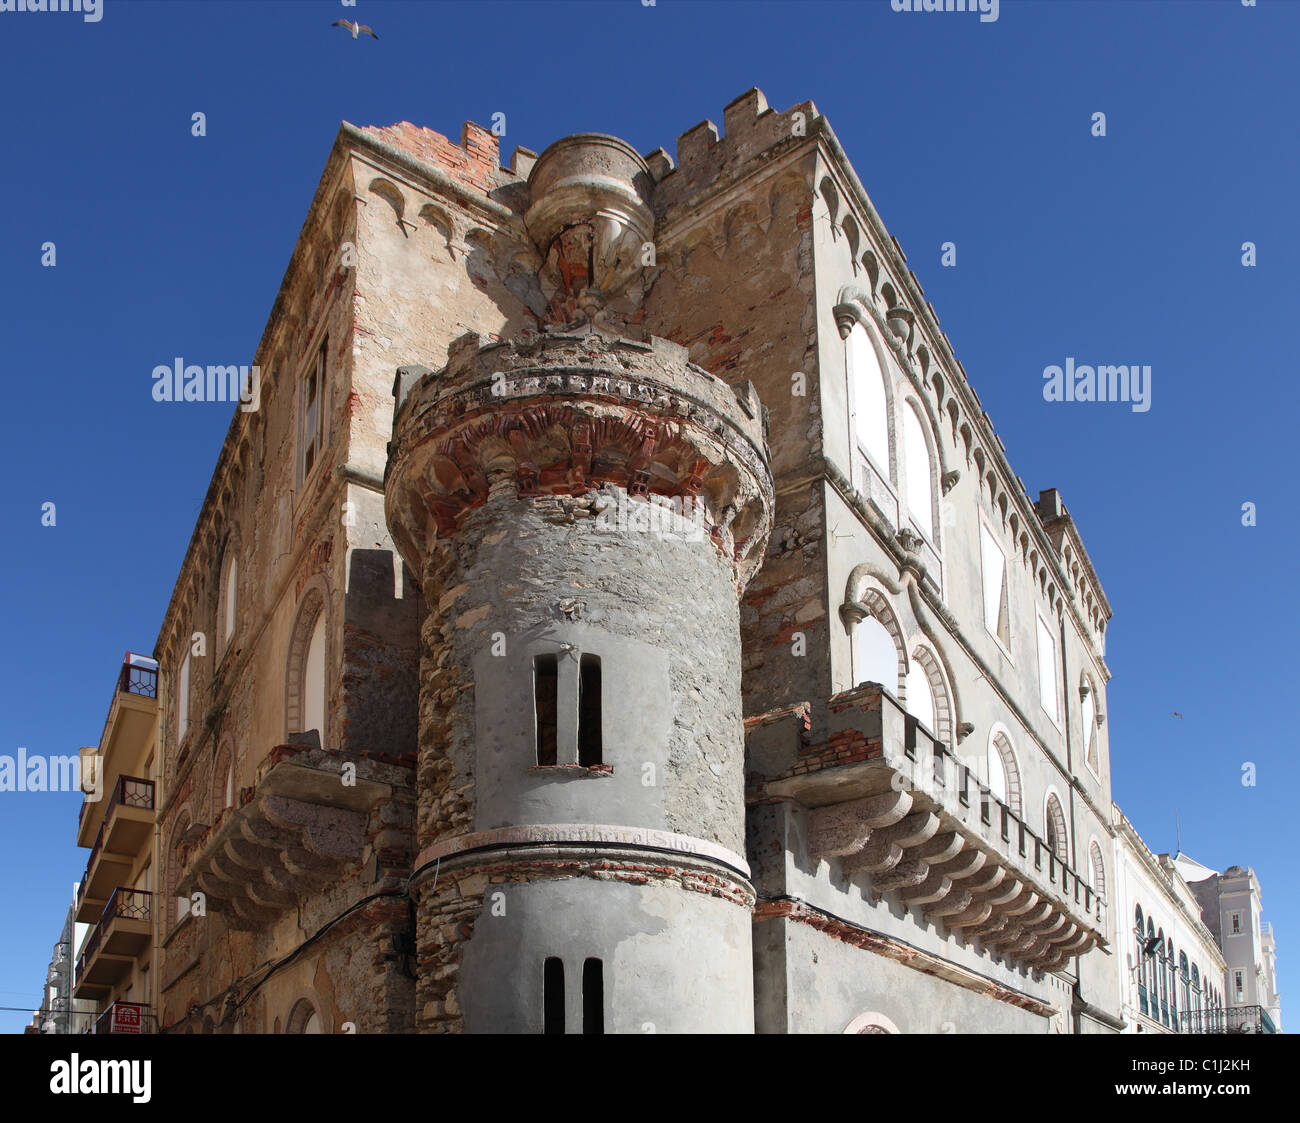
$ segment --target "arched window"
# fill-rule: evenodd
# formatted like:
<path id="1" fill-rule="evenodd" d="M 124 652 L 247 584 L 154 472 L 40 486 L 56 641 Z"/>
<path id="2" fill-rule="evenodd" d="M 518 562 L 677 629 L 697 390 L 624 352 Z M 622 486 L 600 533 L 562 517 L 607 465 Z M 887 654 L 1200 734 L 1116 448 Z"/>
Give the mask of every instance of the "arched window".
<path id="1" fill-rule="evenodd" d="M 1185 953 L 1180 953 L 1179 960 L 1179 971 L 1181 1002 L 1181 1008 L 1184 1012 L 1184 1016 L 1190 1018 L 1190 1013 L 1193 1009 L 1191 989 L 1191 977 L 1189 971 L 1189 962 Z"/>
<path id="2" fill-rule="evenodd" d="M 1139 904 L 1135 911 L 1136 918 L 1135 929 L 1135 965 L 1138 982 L 1139 1001 L 1141 1012 L 1149 1015 L 1149 1006 L 1146 965 L 1147 958 L 1145 953 L 1146 935 L 1142 910 Z"/>
<path id="3" fill-rule="evenodd" d="M 1106 883 L 1104 862 L 1101 847 L 1095 839 L 1090 842 L 1089 853 L 1089 859 L 1090 886 L 1096 894 L 1104 899 L 1106 895 Z"/>
<path id="4" fill-rule="evenodd" d="M 1068 862 L 1068 841 L 1066 835 L 1066 822 L 1060 802 L 1055 793 L 1050 793 L 1047 798 L 1045 808 L 1045 823 L 1046 831 L 1045 840 L 1049 848 L 1061 862 Z"/>
<path id="5" fill-rule="evenodd" d="M 190 816 L 187 809 L 183 809 L 177 817 L 166 853 L 167 916 L 168 930 L 187 916 L 191 907 L 189 898 L 179 896 L 176 891 L 183 873 L 182 850 L 183 839 L 190 826 Z"/>
<path id="6" fill-rule="evenodd" d="M 223 741 L 215 759 L 212 773 L 209 823 L 214 825 L 224 812 L 233 805 L 234 786 L 232 741 L 227 737 Z"/>
<path id="7" fill-rule="evenodd" d="M 1203 1002 L 1201 984 L 1201 979 L 1198 965 L 1193 965 L 1191 969 L 1191 1007 L 1199 1015 L 1203 1009 Z"/>
<path id="8" fill-rule="evenodd" d="M 868 1012 L 856 1016 L 844 1029 L 843 1034 L 868 1034 L 893 1035 L 901 1033 L 896 1024 L 890 1019 L 884 1015 L 876 1012 Z"/>
<path id="9" fill-rule="evenodd" d="M 1144 971 L 1151 1009 L 1150 1014 L 1153 1019 L 1159 1020 L 1159 1011 L 1158 968 L 1159 954 L 1153 920 L 1148 916 L 1147 922 L 1145 948 L 1147 949 L 1143 959 Z"/>
<path id="10" fill-rule="evenodd" d="M 934 540 L 932 465 L 930 451 L 924 432 L 921 419 L 914 404 L 909 402 L 903 412 L 903 442 L 907 508 L 913 525 L 930 541 Z"/>
<path id="11" fill-rule="evenodd" d="M 326 706 L 327 688 L 327 614 L 324 595 L 319 589 L 314 589 L 305 596 L 293 630 L 287 678 L 287 730 L 290 734 L 318 730 L 322 749 L 326 746 L 328 730 Z"/>
<path id="12" fill-rule="evenodd" d="M 857 624 L 852 635 L 852 649 L 853 669 L 855 684 L 866 682 L 878 682 L 896 696 L 898 692 L 899 676 L 899 652 L 893 637 L 879 619 L 869 615 Z"/>
<path id="13" fill-rule="evenodd" d="M 228 546 L 224 557 L 219 590 L 219 612 L 220 630 L 218 652 L 224 653 L 235 631 L 237 603 L 238 571 L 238 563 L 236 553 L 232 546 Z"/>
<path id="14" fill-rule="evenodd" d="M 925 645 L 917 645 L 912 651 L 906 682 L 908 710 L 942 742 L 952 747 L 954 717 L 950 691 L 945 673 L 937 655 Z"/>
<path id="15" fill-rule="evenodd" d="M 857 445 L 874 463 L 881 475 L 887 480 L 890 476 L 888 406 L 885 377 L 875 350 L 865 328 L 855 323 L 846 341 L 846 358 L 853 413 L 853 431 Z"/>
<path id="16" fill-rule="evenodd" d="M 1097 730 L 1095 692 L 1090 683 L 1085 680 L 1084 686 L 1086 692 L 1082 700 L 1082 731 L 1085 759 L 1088 767 L 1095 773 L 1099 771 L 1097 740 Z"/>
<path id="17" fill-rule="evenodd" d="M 190 651 L 187 646 L 179 668 L 176 705 L 177 709 L 177 745 L 183 743 L 188 729 L 191 687 L 190 664 Z"/>
<path id="18" fill-rule="evenodd" d="M 936 707 L 934 693 L 926 670 L 917 659 L 913 658 L 906 676 L 905 685 L 908 712 L 917 719 L 919 723 L 932 733 L 937 733 L 936 722 Z"/>
<path id="19" fill-rule="evenodd" d="M 1017 817 L 1022 817 L 1021 786 L 1019 769 L 1011 743 L 1004 733 L 995 730 L 991 738 L 988 754 L 989 786 L 994 796 L 1008 806 Z"/>
<path id="20" fill-rule="evenodd" d="M 316 1008 L 309 1000 L 304 998 L 299 1000 L 292 1009 L 286 1023 L 285 1032 L 289 1034 L 320 1034 L 324 1032 L 320 1015 Z"/>
<path id="21" fill-rule="evenodd" d="M 1154 959 L 1155 969 L 1158 977 L 1157 983 L 1160 999 L 1160 1020 L 1164 1025 L 1169 1025 L 1169 1017 L 1168 972 L 1166 964 L 1166 949 L 1163 928 L 1156 933 L 1157 937 L 1156 954 Z"/>

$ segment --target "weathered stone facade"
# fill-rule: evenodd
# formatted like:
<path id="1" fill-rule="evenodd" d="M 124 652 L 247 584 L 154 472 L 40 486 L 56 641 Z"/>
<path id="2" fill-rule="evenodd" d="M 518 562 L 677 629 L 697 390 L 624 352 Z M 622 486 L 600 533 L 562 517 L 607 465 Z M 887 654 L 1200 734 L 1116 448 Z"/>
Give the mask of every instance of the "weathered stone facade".
<path id="1" fill-rule="evenodd" d="M 500 165 L 496 136 L 467 124 L 460 144 L 411 125 L 340 131 L 256 358 L 264 374 L 259 408 L 236 414 L 158 641 L 164 689 L 162 838 L 170 893 L 203 894 L 204 916 L 169 917 L 163 937 L 160 1023 L 165 1029 L 427 1031 L 615 1030 L 1072 1032 L 1118 1020 L 1113 969 L 1096 949 L 1115 940 L 1101 884 L 1114 833 L 1104 732 L 1108 604 L 1068 512 L 1054 491 L 1028 499 L 899 247 L 886 232 L 829 126 L 810 101 L 778 114 L 755 89 L 679 139 L 676 158 L 584 133 Z"/>

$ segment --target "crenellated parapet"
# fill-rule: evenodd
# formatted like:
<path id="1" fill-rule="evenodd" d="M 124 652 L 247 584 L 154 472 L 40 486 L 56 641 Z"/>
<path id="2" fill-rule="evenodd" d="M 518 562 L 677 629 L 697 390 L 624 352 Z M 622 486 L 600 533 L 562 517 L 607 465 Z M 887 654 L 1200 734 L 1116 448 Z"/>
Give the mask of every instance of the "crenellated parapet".
<path id="1" fill-rule="evenodd" d="M 465 514 L 485 503 L 493 486 L 511 485 L 519 496 L 579 496 L 612 484 L 633 499 L 671 501 L 697 520 L 719 551 L 733 564 L 735 581 L 743 587 L 762 560 L 774 499 L 765 443 L 763 410 L 749 384 L 735 389 L 687 361 L 685 349 L 659 339 L 647 344 L 595 335 L 546 334 L 485 346 L 471 333 L 453 344 L 447 366 L 437 374 L 420 367 L 401 368 L 395 387 L 397 403 L 386 485 L 388 519 L 406 561 L 416 567 L 433 537 L 454 538 Z"/>

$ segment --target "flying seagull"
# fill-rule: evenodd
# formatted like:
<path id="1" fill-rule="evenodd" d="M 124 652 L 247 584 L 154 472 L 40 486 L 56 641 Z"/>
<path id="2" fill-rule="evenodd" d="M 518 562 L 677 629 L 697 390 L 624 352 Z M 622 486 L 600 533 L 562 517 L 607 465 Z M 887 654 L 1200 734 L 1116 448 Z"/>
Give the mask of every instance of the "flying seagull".
<path id="1" fill-rule="evenodd" d="M 1174 716 L 1181 719 L 1184 716 L 1180 713 L 1175 711 L 1174 713 L 1173 711 L 1173 716 Z"/>
<path id="2" fill-rule="evenodd" d="M 360 34 L 365 34 L 369 35 L 377 40 L 378 36 L 369 26 L 358 24 L 360 22 L 341 19 L 334 22 L 331 26 L 339 27 L 340 26 L 350 30 L 352 38 L 356 40 Z"/>

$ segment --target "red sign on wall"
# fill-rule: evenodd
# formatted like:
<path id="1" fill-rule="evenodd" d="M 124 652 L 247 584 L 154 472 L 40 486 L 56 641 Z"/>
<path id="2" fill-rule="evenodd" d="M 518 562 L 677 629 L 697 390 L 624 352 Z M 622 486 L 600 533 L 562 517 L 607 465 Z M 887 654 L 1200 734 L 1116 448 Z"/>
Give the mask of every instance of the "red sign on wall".
<path id="1" fill-rule="evenodd" d="M 111 1021 L 110 1032 L 117 1034 L 142 1034 L 142 1015 L 146 1007 L 140 1004 L 120 1003 L 114 1004 Z"/>

